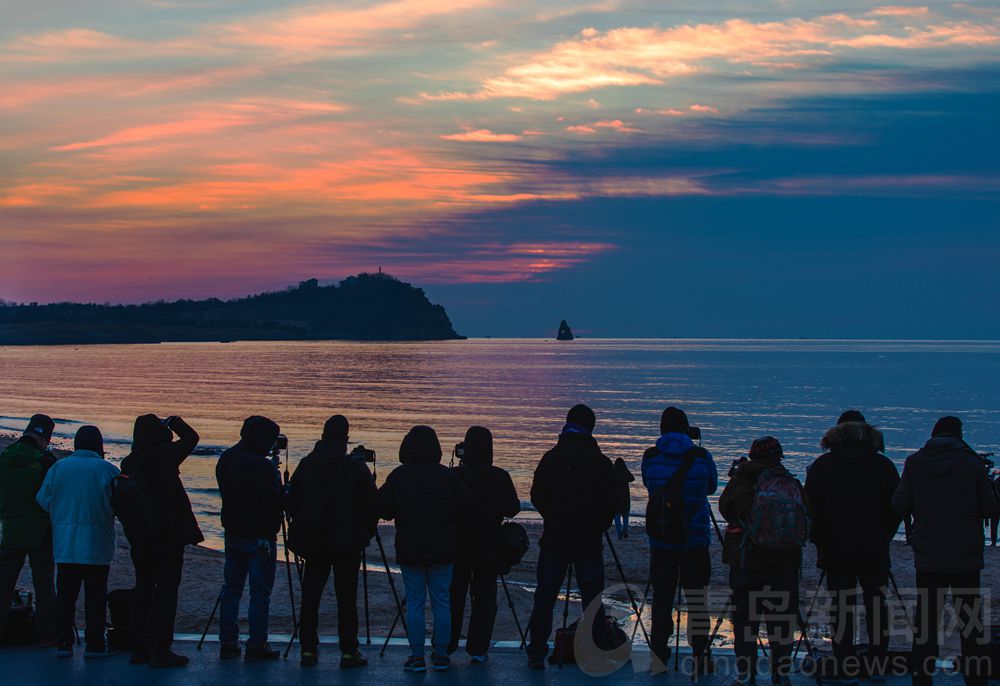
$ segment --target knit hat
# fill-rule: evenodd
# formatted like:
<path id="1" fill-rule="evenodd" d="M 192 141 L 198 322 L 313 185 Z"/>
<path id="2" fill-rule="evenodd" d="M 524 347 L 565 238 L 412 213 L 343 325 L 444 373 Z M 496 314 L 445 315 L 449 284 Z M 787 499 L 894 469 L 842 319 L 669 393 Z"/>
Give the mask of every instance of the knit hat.
<path id="1" fill-rule="evenodd" d="M 851 409 L 842 413 L 838 419 L 837 424 L 841 424 L 854 422 L 865 423 L 866 420 L 863 414 L 859 411 L 855 409 Z"/>
<path id="2" fill-rule="evenodd" d="M 40 438 L 44 439 L 46 442 L 50 440 L 55 426 L 53 420 L 48 416 L 44 414 L 35 414 L 30 419 L 24 433 L 33 435 Z"/>
<path id="3" fill-rule="evenodd" d="M 342 415 L 334 415 L 327 420 L 324 426 L 322 437 L 323 440 L 341 442 L 347 442 L 349 435 L 349 421 Z"/>
<path id="4" fill-rule="evenodd" d="M 429 426 L 419 425 L 411 428 L 401 443 L 399 451 L 399 462 L 404 463 L 429 462 L 440 462 L 442 455 L 442 450 L 436 432 Z"/>
<path id="5" fill-rule="evenodd" d="M 84 425 L 79 428 L 75 435 L 74 442 L 74 449 L 92 451 L 104 457 L 103 437 L 98 427 L 90 425 Z"/>
<path id="6" fill-rule="evenodd" d="M 963 434 L 963 425 L 960 419 L 954 416 L 944 416 L 937 421 L 931 433 L 932 437 L 940 435 L 947 435 L 962 438 Z"/>
<path id="7" fill-rule="evenodd" d="M 567 423 L 575 424 L 592 432 L 596 424 L 596 417 L 592 409 L 584 404 L 577 404 L 569 410 L 566 419 Z"/>
<path id="8" fill-rule="evenodd" d="M 749 460 L 765 460 L 773 458 L 783 459 L 783 452 L 780 443 L 776 438 L 769 436 L 753 440 L 749 453 Z"/>
<path id="9" fill-rule="evenodd" d="M 662 413 L 660 423 L 660 430 L 661 434 L 674 433 L 679 433 L 686 434 L 691 426 L 685 412 L 672 406 L 665 409 Z"/>
<path id="10" fill-rule="evenodd" d="M 493 458 L 493 437 L 491 432 L 487 428 L 479 426 L 473 426 L 468 429 L 464 439 L 464 443 L 465 453 L 463 459 L 464 462 L 483 462 L 487 464 L 492 464 Z"/>

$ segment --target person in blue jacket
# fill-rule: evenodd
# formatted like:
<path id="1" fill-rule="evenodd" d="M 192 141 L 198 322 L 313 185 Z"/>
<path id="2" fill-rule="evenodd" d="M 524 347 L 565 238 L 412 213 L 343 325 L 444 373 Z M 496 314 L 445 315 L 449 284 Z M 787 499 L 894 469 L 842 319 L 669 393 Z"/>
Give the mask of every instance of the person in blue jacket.
<path id="1" fill-rule="evenodd" d="M 680 469 L 686 458 L 693 459 L 682 485 L 686 530 L 683 542 L 667 542 L 650 537 L 650 575 L 653 595 L 651 649 L 655 657 L 652 671 L 662 671 L 671 655 L 669 644 L 674 628 L 671 616 L 678 583 L 682 586 L 689 610 L 688 639 L 694 656 L 696 669 L 703 672 L 708 659 L 708 637 L 710 620 L 707 610 L 707 590 L 711 574 L 710 547 L 712 536 L 712 523 L 708 496 L 716 492 L 718 485 L 718 473 L 713 457 L 708 451 L 694 444 L 689 435 L 690 426 L 686 413 L 675 407 L 669 407 L 662 412 L 660 427 L 661 435 L 654 446 L 645 451 L 641 467 L 642 481 L 651 496 Z"/>

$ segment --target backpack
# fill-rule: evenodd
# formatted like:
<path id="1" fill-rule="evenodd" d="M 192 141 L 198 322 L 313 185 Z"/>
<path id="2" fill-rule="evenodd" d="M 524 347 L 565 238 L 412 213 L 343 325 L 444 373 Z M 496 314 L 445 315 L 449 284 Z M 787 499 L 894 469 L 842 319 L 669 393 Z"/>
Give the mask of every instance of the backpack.
<path id="1" fill-rule="evenodd" d="M 783 468 L 765 470 L 758 476 L 748 520 L 747 534 L 751 543 L 761 549 L 774 552 L 784 552 L 801 548 L 807 541 L 809 525 L 803 490 L 798 480 Z"/>
<path id="2" fill-rule="evenodd" d="M 18 590 L 13 595 L 6 622 L 0 637 L 0 644 L 7 645 L 32 645 L 37 639 L 36 622 L 31 593 Z"/>
<path id="3" fill-rule="evenodd" d="M 494 570 L 501 575 L 509 573 L 511 568 L 519 564 L 530 547 L 530 540 L 524 527 L 519 523 L 512 521 L 505 521 L 497 531 L 486 550 L 482 553 L 481 560 L 484 567 Z"/>
<path id="4" fill-rule="evenodd" d="M 651 493 L 646 507 L 645 526 L 647 534 L 651 539 L 678 546 L 687 540 L 687 517 L 685 512 L 683 488 L 686 477 L 694 462 L 704 452 L 696 447 L 690 450 L 683 455 L 681 464 L 673 475 L 660 487 Z"/>
<path id="5" fill-rule="evenodd" d="M 329 553 L 326 546 L 327 530 L 329 526 L 337 526 L 337 522 L 331 522 L 330 512 L 337 496 L 341 496 L 344 490 L 350 486 L 345 479 L 348 469 L 355 458 L 348 456 L 338 465 L 336 471 L 322 492 L 322 499 L 316 502 L 308 502 L 293 516 L 289 517 L 286 541 L 286 547 L 294 554 L 304 559 L 322 558 Z M 303 473 L 299 478 L 314 479 L 317 475 Z"/>
<path id="6" fill-rule="evenodd" d="M 131 470 L 131 474 L 122 474 L 114 478 L 111 483 L 111 505 L 116 516 L 122 524 L 126 537 L 133 546 L 146 542 L 164 530 L 170 524 L 170 515 L 140 470 Z"/>

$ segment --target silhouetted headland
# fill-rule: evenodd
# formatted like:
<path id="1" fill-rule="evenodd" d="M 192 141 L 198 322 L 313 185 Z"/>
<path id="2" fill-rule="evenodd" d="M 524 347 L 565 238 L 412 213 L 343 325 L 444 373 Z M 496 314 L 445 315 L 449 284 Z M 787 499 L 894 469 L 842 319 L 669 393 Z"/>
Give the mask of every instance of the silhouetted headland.
<path id="1" fill-rule="evenodd" d="M 443 307 L 430 302 L 423 290 L 379 272 L 374 274 L 364 273 L 344 279 L 338 285 L 322 286 L 313 278 L 283 291 L 266 293 L 225 301 L 216 298 L 128 305 L 59 303 L 44 305 L 6 304 L 0 308 L 0 345 L 190 342 L 252 340 L 370 340 L 403 341 L 460 339 Z"/>

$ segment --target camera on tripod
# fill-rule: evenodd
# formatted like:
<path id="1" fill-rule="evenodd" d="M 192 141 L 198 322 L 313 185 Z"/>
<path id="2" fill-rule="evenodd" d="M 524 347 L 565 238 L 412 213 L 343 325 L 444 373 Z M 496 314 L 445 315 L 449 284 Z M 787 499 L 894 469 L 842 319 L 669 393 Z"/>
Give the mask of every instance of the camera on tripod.
<path id="1" fill-rule="evenodd" d="M 376 463 L 376 451 L 368 449 L 362 444 L 358 444 L 349 454 L 349 456 L 354 459 L 360 460 L 367 463 Z"/>
<path id="2" fill-rule="evenodd" d="M 283 434 L 279 434 L 276 439 L 269 452 L 269 457 L 276 467 L 280 464 L 280 452 L 288 449 L 288 440 L 287 436 Z"/>

